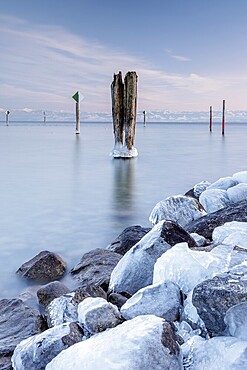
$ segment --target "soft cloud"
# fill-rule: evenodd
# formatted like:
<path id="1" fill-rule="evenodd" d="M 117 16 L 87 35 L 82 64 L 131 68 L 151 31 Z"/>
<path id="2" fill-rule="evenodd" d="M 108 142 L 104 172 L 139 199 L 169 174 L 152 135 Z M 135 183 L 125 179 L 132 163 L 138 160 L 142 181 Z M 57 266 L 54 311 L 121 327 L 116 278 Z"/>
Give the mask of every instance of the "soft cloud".
<path id="1" fill-rule="evenodd" d="M 0 45 L 1 49 L 0 72 L 1 85 L 0 92 L 1 109 L 6 109 L 27 107 L 30 109 L 74 111 L 74 103 L 71 97 L 78 89 L 86 97 L 81 108 L 92 112 L 111 111 L 110 88 L 113 74 L 121 70 L 124 74 L 129 70 L 137 70 L 138 78 L 138 103 L 140 109 L 191 109 L 200 110 L 212 103 L 214 99 L 219 99 L 226 90 L 233 86 L 239 89 L 241 85 L 234 79 L 216 78 L 212 76 L 202 76 L 197 73 L 183 74 L 174 74 L 158 69 L 149 62 L 120 50 L 113 49 L 71 33 L 61 27 L 55 26 L 40 26 L 31 24 L 19 19 L 4 16 L 0 16 Z M 186 61 L 190 58 L 175 55 L 169 51 L 170 55 L 179 61 Z M 223 98 L 228 98 L 227 93 Z"/>

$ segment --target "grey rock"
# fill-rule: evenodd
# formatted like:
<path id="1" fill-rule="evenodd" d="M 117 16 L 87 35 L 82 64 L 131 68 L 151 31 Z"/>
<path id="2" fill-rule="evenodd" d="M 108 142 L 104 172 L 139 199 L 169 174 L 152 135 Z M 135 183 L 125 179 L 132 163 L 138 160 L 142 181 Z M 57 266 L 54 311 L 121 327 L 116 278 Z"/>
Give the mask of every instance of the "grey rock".
<path id="1" fill-rule="evenodd" d="M 197 245 L 195 241 L 190 235 L 187 231 L 186 231 L 179 225 L 175 222 L 167 220 L 165 220 L 163 224 L 161 235 L 161 236 L 169 245 L 173 246 L 179 243 L 183 242 L 187 242 L 190 248 L 197 247 Z"/>
<path id="2" fill-rule="evenodd" d="M 171 247 L 162 237 L 163 220 L 153 227 L 153 229 L 142 238 L 141 241 L 131 248 L 122 258 L 112 272 L 109 287 L 109 292 L 116 292 L 118 293 L 125 292 L 133 294 L 144 287 L 152 284 L 154 264 L 159 257 Z"/>
<path id="3" fill-rule="evenodd" d="M 122 257 L 122 255 L 105 249 L 100 249 L 98 248 L 87 253 L 83 255 L 79 263 L 71 270 L 71 274 L 80 282 L 81 286 L 92 285 L 98 286 L 102 287 L 107 292 L 111 273 L 114 268 Z"/>
<path id="4" fill-rule="evenodd" d="M 203 236 L 207 239 L 212 239 L 212 233 L 215 228 L 222 225 L 227 222 L 234 221 L 247 222 L 247 199 L 239 202 L 215 212 L 202 217 L 198 220 L 191 223 L 185 227 L 185 230 L 190 233 L 197 233 Z"/>
<path id="5" fill-rule="evenodd" d="M 165 319 L 169 321 L 175 321 L 179 319 L 180 310 L 182 309 L 181 295 L 179 286 L 171 281 L 166 281 L 166 282 L 149 286 L 141 289 L 132 296 L 122 307 L 120 311 L 123 317 L 128 320 L 140 315 L 152 314 Z"/>
<path id="6" fill-rule="evenodd" d="M 123 255 L 133 246 L 142 239 L 142 237 L 146 235 L 151 229 L 152 228 L 144 228 L 138 225 L 134 225 L 126 228 L 122 232 L 107 248 L 108 249 L 115 252 L 120 254 Z"/>
<path id="7" fill-rule="evenodd" d="M 62 258 L 56 254 L 52 252 L 46 251 L 42 251 L 37 255 L 33 258 L 22 265 L 17 271 L 22 277 L 33 280 L 50 281 L 55 280 L 61 277 L 64 273 L 66 269 L 66 265 Z"/>
<path id="8" fill-rule="evenodd" d="M 240 265 L 233 268 L 227 273 L 216 276 L 197 285 L 194 289 L 192 299 L 192 304 L 196 307 L 198 314 L 203 321 L 210 335 L 213 336 L 224 335 L 226 327 L 224 320 L 224 318 L 228 309 L 237 304 L 247 301 L 247 266 Z"/>
<path id="9" fill-rule="evenodd" d="M 110 328 L 116 327 L 118 325 L 123 321 L 119 311 L 116 306 L 115 306 L 104 299 L 99 297 L 97 298 L 87 298 L 81 302 L 78 306 L 78 319 L 79 323 L 83 325 L 85 331 L 90 335 L 98 333 Z"/>
<path id="10" fill-rule="evenodd" d="M 16 348 L 12 357 L 12 361 L 13 365 L 16 370 L 45 370 L 46 365 L 63 350 L 76 343 L 82 341 L 83 332 L 81 328 L 75 323 L 66 323 L 47 330 L 44 332 L 31 337 L 21 342 Z"/>
<path id="11" fill-rule="evenodd" d="M 78 287 L 74 292 L 74 294 L 73 301 L 77 303 L 77 304 L 84 300 L 85 298 L 92 297 L 100 297 L 106 299 L 107 299 L 107 295 L 105 291 L 99 286 L 91 285 L 86 285 L 88 286 Z"/>
<path id="12" fill-rule="evenodd" d="M 18 299 L 2 299 L 0 302 L 0 358 L 4 358 L 10 356 L 13 352 L 15 347 L 24 339 L 32 335 L 39 333 L 45 329 L 43 320 L 38 311 L 25 305 L 22 300 Z"/>
<path id="13" fill-rule="evenodd" d="M 37 296 L 40 304 L 44 306 L 47 306 L 53 299 L 57 298 L 62 295 L 70 292 L 70 290 L 62 283 L 58 281 L 53 281 L 55 282 L 51 282 L 41 287 L 37 292 Z"/>
<path id="14" fill-rule="evenodd" d="M 119 310 L 122 306 L 123 306 L 128 299 L 128 298 L 123 295 L 124 294 L 116 293 L 111 293 L 110 295 L 109 293 L 108 300 L 109 302 L 117 306 Z"/>

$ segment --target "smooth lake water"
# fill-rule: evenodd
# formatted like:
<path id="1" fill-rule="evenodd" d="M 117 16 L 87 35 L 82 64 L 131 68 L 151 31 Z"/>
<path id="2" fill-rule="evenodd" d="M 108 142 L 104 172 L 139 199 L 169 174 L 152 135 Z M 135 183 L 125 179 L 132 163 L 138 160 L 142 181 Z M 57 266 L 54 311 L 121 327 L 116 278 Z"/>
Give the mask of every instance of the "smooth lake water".
<path id="1" fill-rule="evenodd" d="M 238 171 L 247 170 L 247 124 L 227 124 L 223 138 L 220 125 L 215 125 L 211 134 L 207 124 L 186 123 L 162 124 L 148 123 L 146 127 L 137 123 L 135 144 L 139 153 L 138 157 L 130 160 L 112 159 L 109 155 L 113 145 L 112 123 L 81 123 L 81 135 L 75 135 L 74 124 L 60 125 L 11 124 L 7 127 L 2 123 L 0 129 L 0 216 L 1 220 L 0 235 L 0 298 L 10 298 L 16 296 L 30 285 L 14 273 L 22 264 L 43 250 L 55 251 L 67 262 L 68 270 L 76 264 L 84 253 L 95 248 L 104 248 L 127 226 L 134 225 L 151 226 L 148 220 L 150 212 L 157 202 L 169 196 L 184 193 L 202 180 L 215 181 L 222 176 L 229 176 Z M 61 281 L 68 282 L 68 276 Z"/>

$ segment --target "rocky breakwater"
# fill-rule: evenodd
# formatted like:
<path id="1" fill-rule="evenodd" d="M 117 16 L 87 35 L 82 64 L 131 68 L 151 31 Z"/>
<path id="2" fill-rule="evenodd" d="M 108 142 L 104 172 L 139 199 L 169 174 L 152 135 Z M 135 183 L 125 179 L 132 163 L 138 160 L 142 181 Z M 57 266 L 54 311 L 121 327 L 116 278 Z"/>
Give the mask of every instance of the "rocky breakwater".
<path id="1" fill-rule="evenodd" d="M 134 370 L 217 369 L 247 369 L 247 184 L 247 170 L 221 179 L 211 184 L 205 180 L 183 195 L 173 196 L 159 202 L 149 216 L 153 227 L 129 226 L 106 249 L 97 249 L 83 255 L 78 263 L 69 273 L 76 288 L 67 287 L 57 280 L 63 275 L 66 268 L 62 258 L 50 252 L 43 252 L 23 265 L 18 271 L 26 279 L 37 279 L 44 283 L 37 292 L 40 312 L 30 307 L 20 299 L 0 300 L 0 368 L 5 369 L 27 370 L 88 369 L 108 370 L 117 368 Z"/>

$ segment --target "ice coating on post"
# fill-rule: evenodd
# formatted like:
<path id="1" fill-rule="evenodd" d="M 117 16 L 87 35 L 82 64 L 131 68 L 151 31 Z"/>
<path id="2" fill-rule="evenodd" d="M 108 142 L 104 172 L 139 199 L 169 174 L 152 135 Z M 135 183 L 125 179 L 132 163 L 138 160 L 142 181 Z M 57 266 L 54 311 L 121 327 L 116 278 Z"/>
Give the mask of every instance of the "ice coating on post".
<path id="1" fill-rule="evenodd" d="M 122 75 L 120 71 L 118 74 L 114 74 L 114 78 L 112 83 L 111 86 L 112 108 L 113 125 L 115 141 L 115 145 L 112 153 L 113 157 L 114 155 L 115 150 L 119 151 L 123 145 L 124 120 L 124 109 L 123 105 L 124 87 L 122 80 Z"/>

